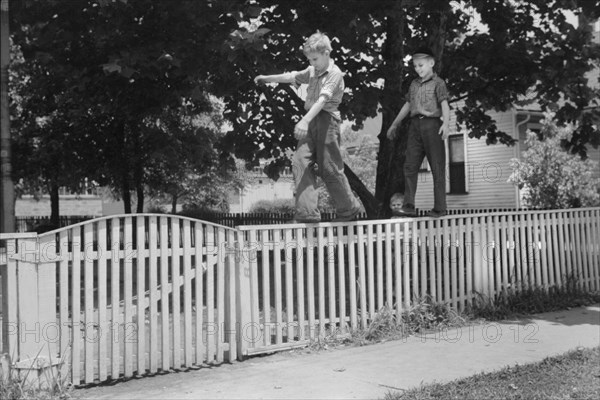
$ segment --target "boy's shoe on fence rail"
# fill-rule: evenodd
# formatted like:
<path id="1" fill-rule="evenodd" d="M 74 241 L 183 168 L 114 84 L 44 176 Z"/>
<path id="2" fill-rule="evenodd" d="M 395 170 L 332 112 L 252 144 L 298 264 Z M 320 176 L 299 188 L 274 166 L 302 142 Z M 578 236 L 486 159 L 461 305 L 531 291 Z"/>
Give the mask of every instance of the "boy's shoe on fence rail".
<path id="1" fill-rule="evenodd" d="M 358 220 L 359 215 L 362 209 L 358 208 L 348 216 L 337 216 L 331 221 L 334 222 L 345 222 L 354 221 Z"/>
<path id="2" fill-rule="evenodd" d="M 444 210 L 445 211 L 440 211 L 433 209 L 429 211 L 428 210 L 427 216 L 429 217 L 438 218 L 446 215 L 448 213 Z"/>
<path id="3" fill-rule="evenodd" d="M 416 217 L 417 215 L 416 211 L 413 205 L 411 204 L 407 204 L 402 207 L 396 214 L 398 215 L 396 216 L 407 217 Z"/>

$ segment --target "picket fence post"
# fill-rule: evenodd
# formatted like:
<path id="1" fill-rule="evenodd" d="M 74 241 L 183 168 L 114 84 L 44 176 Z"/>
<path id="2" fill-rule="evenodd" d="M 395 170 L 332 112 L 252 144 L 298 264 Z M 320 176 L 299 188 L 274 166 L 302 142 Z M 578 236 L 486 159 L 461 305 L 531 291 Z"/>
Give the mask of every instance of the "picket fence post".
<path id="1" fill-rule="evenodd" d="M 1 344 L 0 353 L 4 354 L 8 359 L 2 359 L 2 369 L 10 368 L 10 357 L 18 358 L 18 350 L 17 329 L 18 323 L 17 300 L 17 259 L 14 257 L 17 252 L 17 239 L 11 238 L 6 240 L 6 265 L 0 268 L 0 279 L 2 286 L 0 290 L 2 294 L 2 319 Z"/>
<path id="2" fill-rule="evenodd" d="M 51 377 L 57 375 L 62 355 L 57 354 L 57 344 L 60 333 L 60 328 L 56 319 L 56 264 L 54 259 L 56 255 L 56 246 L 53 235 L 42 236 L 32 235 L 18 241 L 18 247 L 13 254 L 7 254 L 7 270 L 3 274 L 3 298 L 6 314 L 3 324 L 3 335 L 7 340 L 7 346 L 3 346 L 11 360 L 10 367 L 14 369 L 19 376 L 27 381 L 44 387 L 52 384 Z"/>

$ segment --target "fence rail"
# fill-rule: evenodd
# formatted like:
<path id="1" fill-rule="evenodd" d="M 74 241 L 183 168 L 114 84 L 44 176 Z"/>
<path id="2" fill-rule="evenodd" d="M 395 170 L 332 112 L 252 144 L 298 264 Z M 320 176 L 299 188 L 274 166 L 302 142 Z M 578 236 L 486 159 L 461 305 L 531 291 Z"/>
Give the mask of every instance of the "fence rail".
<path id="1" fill-rule="evenodd" d="M 195 215 L 196 218 L 209 221 L 230 227 L 253 225 L 263 225 L 282 224 L 289 223 L 294 217 L 294 213 L 236 213 L 214 212 L 208 212 Z M 526 209 L 504 208 L 462 208 L 458 209 L 451 209 L 447 210 L 448 215 L 459 215 L 481 213 L 510 212 L 527 211 Z M 335 219 L 337 213 L 329 212 L 325 212 L 320 214 L 322 222 L 330 222 Z M 429 210 L 416 209 L 418 216 L 425 216 Z M 368 218 L 365 212 L 358 215 L 358 220 L 367 220 Z"/>
<path id="2" fill-rule="evenodd" d="M 30 368 L 36 354 L 48 354 L 48 365 L 67 364 L 72 383 L 81 384 L 238 359 L 249 355 L 299 346 L 329 333 L 343 333 L 367 327 L 384 305 L 401 314 L 418 298 L 425 296 L 463 310 L 478 295 L 493 297 L 508 289 L 562 287 L 572 275 L 583 290 L 600 290 L 600 208 L 587 209 L 482 213 L 431 218 L 401 219 L 312 224 L 279 224 L 229 227 L 173 215 L 138 214 L 103 218 L 84 222 L 40 235 L 0 236 L 0 242 L 6 250 L 0 261 L 3 329 L 1 339 L 2 351 L 12 355 L 15 368 Z"/>

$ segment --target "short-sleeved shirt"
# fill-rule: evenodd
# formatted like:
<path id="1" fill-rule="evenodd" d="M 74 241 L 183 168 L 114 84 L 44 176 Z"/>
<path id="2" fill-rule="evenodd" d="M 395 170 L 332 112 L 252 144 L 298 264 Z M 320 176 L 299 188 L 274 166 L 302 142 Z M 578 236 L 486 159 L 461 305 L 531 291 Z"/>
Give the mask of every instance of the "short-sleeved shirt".
<path id="1" fill-rule="evenodd" d="M 420 104 L 423 109 L 432 113 L 434 117 L 439 117 L 442 115 L 441 106 L 442 101 L 448 100 L 448 93 L 445 82 L 434 73 L 431 77 L 424 81 L 420 78 L 415 78 L 412 82 L 408 91 L 406 101 L 410 102 L 410 116 L 418 115 L 418 105 Z"/>
<path id="2" fill-rule="evenodd" d="M 310 66 L 304 70 L 294 72 L 296 84 L 308 84 L 307 95 L 305 101 L 305 109 L 308 111 L 318 100 L 320 96 L 324 95 L 327 99 L 322 110 L 329 112 L 336 120 L 341 121 L 341 116 L 338 108 L 341 103 L 345 86 L 342 72 L 331 59 L 327 69 L 317 76 L 314 67 Z"/>

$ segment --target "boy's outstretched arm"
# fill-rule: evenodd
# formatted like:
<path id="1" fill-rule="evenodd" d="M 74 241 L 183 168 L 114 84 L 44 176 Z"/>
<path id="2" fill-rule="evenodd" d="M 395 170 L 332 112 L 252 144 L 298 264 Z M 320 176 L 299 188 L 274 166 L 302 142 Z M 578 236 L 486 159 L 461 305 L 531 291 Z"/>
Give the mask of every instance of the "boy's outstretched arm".
<path id="1" fill-rule="evenodd" d="M 303 138 L 307 135 L 308 127 L 310 122 L 323 108 L 328 98 L 322 94 L 319 98 L 312 106 L 303 118 L 296 124 L 294 132 L 296 139 L 299 140 Z"/>
<path id="2" fill-rule="evenodd" d="M 442 125 L 440 128 L 439 133 L 442 137 L 442 140 L 446 140 L 448 137 L 450 132 L 449 127 L 449 122 L 450 112 L 449 105 L 447 100 L 443 100 L 441 103 L 442 115 L 442 121 L 443 119 Z"/>
<path id="3" fill-rule="evenodd" d="M 409 102 L 405 102 L 405 103 L 392 123 L 387 132 L 387 138 L 391 140 L 395 138 L 396 134 L 396 131 L 398 127 L 402 121 L 408 114 L 410 110 L 410 104 Z"/>
<path id="4" fill-rule="evenodd" d="M 273 75 L 259 75 L 254 78 L 254 82 L 257 84 L 272 83 L 295 83 L 295 74 L 290 72 L 286 73 Z"/>

